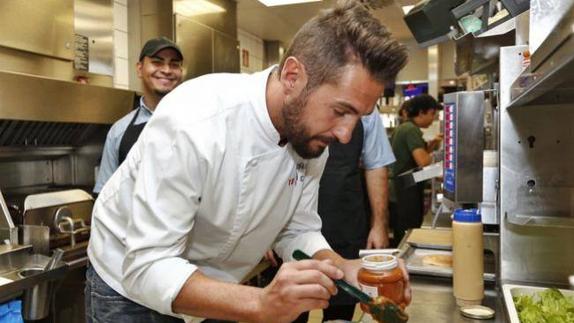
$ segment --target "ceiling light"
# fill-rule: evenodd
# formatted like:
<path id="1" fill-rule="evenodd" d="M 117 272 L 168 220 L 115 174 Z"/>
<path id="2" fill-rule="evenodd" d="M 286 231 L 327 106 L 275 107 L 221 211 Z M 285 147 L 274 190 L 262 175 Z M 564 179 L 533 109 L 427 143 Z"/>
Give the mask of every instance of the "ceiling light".
<path id="1" fill-rule="evenodd" d="M 206 0 L 177 0 L 174 4 L 174 9 L 175 13 L 185 16 L 196 16 L 200 15 L 218 13 L 227 11 L 222 7 Z"/>
<path id="2" fill-rule="evenodd" d="M 405 5 L 407 6 L 402 6 L 402 9 L 405 15 L 409 13 L 411 9 L 412 10 L 415 6 L 416 5 Z"/>
<path id="3" fill-rule="evenodd" d="M 294 4 L 305 3 L 323 1 L 321 0 L 257 0 L 266 6 L 268 7 L 273 6 L 289 5 Z"/>

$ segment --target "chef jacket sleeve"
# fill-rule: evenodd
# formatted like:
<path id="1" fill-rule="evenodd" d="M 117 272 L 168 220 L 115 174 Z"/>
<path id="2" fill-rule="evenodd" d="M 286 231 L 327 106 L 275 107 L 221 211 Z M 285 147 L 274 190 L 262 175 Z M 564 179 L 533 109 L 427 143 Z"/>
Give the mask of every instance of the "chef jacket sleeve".
<path id="1" fill-rule="evenodd" d="M 142 133 L 141 141 L 134 147 L 141 156 L 133 158 L 129 155 L 127 162 L 140 162 L 137 173 L 133 174 L 136 178 L 132 197 L 133 213 L 128 224 L 125 240 L 126 256 L 122 265 L 123 275 L 122 286 L 131 299 L 161 313 L 173 315 L 172 303 L 187 280 L 197 267 L 180 256 L 185 252 L 187 237 L 193 226 L 195 215 L 198 209 L 204 174 L 206 168 L 194 142 L 178 123 L 182 122 L 163 113 L 152 119 Z"/>
<path id="2" fill-rule="evenodd" d="M 331 248 L 321 232 L 321 219 L 317 211 L 318 205 L 319 182 L 328 156 L 328 151 L 326 150 L 319 158 L 309 161 L 302 195 L 295 211 L 292 217 L 280 234 L 276 241 L 274 249 L 284 261 L 293 261 L 292 255 L 295 250 L 299 249 L 310 255 L 314 255 L 317 251 Z"/>

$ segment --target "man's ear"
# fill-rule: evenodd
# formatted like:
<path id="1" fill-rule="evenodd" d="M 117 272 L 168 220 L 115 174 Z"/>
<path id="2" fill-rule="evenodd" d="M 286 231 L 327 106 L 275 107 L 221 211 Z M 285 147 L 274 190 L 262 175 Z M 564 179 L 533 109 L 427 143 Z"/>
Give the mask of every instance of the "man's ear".
<path id="1" fill-rule="evenodd" d="M 285 62 L 281 71 L 280 80 L 283 90 L 286 95 L 293 95 L 297 96 L 307 85 L 308 79 L 304 65 L 296 58 L 292 56 L 286 58 Z"/>
<path id="2" fill-rule="evenodd" d="M 136 70 L 138 78 L 142 78 L 143 62 L 143 60 L 136 63 Z"/>

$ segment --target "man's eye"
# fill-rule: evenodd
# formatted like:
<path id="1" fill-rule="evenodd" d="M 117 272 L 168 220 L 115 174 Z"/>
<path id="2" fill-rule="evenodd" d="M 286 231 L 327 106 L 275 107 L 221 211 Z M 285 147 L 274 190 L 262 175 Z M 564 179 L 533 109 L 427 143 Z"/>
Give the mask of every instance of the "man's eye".
<path id="1" fill-rule="evenodd" d="M 338 116 L 343 116 L 347 113 L 343 110 L 339 109 L 334 109 L 334 113 Z"/>

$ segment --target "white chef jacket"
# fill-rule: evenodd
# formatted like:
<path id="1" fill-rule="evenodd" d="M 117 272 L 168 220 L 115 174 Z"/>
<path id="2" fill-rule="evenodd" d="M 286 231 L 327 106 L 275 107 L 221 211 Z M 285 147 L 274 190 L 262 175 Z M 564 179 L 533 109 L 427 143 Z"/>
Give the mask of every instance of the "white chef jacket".
<path id="1" fill-rule="evenodd" d="M 204 274 L 224 281 L 239 282 L 260 260 L 266 251 L 273 246 L 282 258 L 289 261 L 294 250 L 298 248 L 311 255 L 320 250 L 330 248 L 320 231 L 321 221 L 317 213 L 318 184 L 327 158 L 326 150 L 318 159 L 306 160 L 297 155 L 290 145 L 278 146 L 280 137 L 273 125 L 267 110 L 265 91 L 271 69 L 251 75 L 231 74 L 214 74 L 187 81 L 164 97 L 124 162 L 105 185 L 94 205 L 91 237 L 88 249 L 89 261 L 103 280 L 121 295 L 161 313 L 172 315 L 171 304 L 190 275 L 199 268 Z"/>

